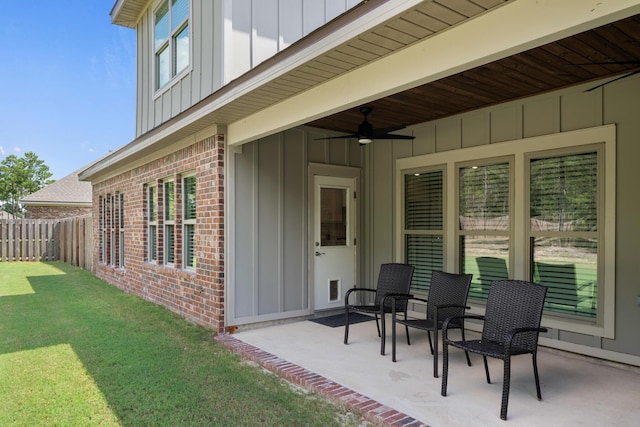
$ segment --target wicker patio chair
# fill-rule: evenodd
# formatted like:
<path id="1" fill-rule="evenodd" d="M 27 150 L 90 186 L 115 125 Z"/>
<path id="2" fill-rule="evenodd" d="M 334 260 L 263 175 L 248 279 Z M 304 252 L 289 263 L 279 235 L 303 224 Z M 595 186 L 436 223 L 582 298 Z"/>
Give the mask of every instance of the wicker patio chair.
<path id="1" fill-rule="evenodd" d="M 375 316 L 378 335 L 381 339 L 381 354 L 384 355 L 385 343 L 385 313 L 391 313 L 392 309 L 392 302 L 390 297 L 397 296 L 411 296 L 409 292 L 414 269 L 411 265 L 395 263 L 389 263 L 381 265 L 376 289 L 364 288 L 352 288 L 347 291 L 345 295 L 345 321 L 344 344 L 348 344 L 349 324 L 349 315 L 351 311 L 372 314 Z M 354 293 L 354 300 L 360 294 L 375 294 L 374 300 L 372 304 L 365 304 L 349 303 L 349 296 Z M 396 309 L 401 312 L 406 309 L 406 301 L 397 304 Z M 377 320 L 380 315 L 381 321 Z"/>
<path id="2" fill-rule="evenodd" d="M 410 344 L 409 327 L 427 331 L 430 349 L 433 356 L 434 377 L 438 378 L 438 351 L 439 347 L 438 330 L 442 328 L 444 322 L 448 317 L 464 315 L 467 298 L 473 274 L 455 274 L 438 271 L 432 271 L 428 299 L 401 297 L 394 297 L 392 308 L 392 360 L 396 363 L 396 324 L 400 324 L 405 326 L 408 346 Z M 416 318 L 408 317 L 406 309 L 403 317 L 397 317 L 395 307 L 401 300 L 405 300 L 409 303 L 418 301 L 426 303 L 426 312 L 424 317 Z M 450 324 L 449 329 L 456 327 L 461 328 L 463 341 L 464 339 L 464 321 L 460 320 Z M 471 366 L 469 355 L 465 352 L 469 366 Z M 431 332 L 435 337 L 432 343 Z"/>
<path id="3" fill-rule="evenodd" d="M 523 354 L 532 354 L 533 367 L 538 400 L 542 400 L 537 365 L 537 349 L 539 333 L 546 332 L 547 328 L 541 328 L 540 324 L 547 288 L 541 285 L 525 281 L 514 280 L 493 281 L 488 294 L 485 316 L 470 315 L 448 318 L 443 325 L 443 371 L 441 395 L 446 396 L 447 390 L 448 368 L 448 346 L 451 345 L 469 352 L 483 355 L 487 383 L 491 383 L 487 361 L 487 357 L 502 359 L 504 364 L 503 388 L 500 418 L 506 421 L 510 382 L 511 356 Z M 456 341 L 449 339 L 448 330 L 450 325 L 456 323 L 459 319 L 475 319 L 484 320 L 482 335 L 481 339 Z"/>

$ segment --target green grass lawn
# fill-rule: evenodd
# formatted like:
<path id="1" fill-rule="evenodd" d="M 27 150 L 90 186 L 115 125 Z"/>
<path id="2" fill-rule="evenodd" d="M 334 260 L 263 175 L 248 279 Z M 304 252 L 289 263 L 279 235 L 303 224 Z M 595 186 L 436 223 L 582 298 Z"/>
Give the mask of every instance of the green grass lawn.
<path id="1" fill-rule="evenodd" d="M 212 331 L 195 326 L 162 308 L 125 293 L 99 280 L 86 271 L 61 263 L 0 263 L 0 426 L 7 426 L 287 426 L 309 426 L 356 425 L 360 422 L 319 397 L 298 392 L 278 377 L 246 363 L 212 340 Z"/>

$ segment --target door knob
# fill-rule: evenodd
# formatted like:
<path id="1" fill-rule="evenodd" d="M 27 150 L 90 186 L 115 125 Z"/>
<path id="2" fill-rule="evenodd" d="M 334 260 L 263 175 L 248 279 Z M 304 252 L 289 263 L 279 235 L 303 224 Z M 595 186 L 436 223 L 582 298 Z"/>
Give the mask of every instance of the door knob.
<path id="1" fill-rule="evenodd" d="M 326 254 L 321 252 L 316 251 L 315 254 L 315 256 L 320 256 Z"/>

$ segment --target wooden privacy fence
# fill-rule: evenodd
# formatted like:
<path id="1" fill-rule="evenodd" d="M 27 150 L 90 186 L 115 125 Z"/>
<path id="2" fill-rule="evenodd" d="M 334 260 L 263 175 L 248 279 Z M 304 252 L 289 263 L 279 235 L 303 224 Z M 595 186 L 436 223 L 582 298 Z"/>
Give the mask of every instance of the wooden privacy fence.
<path id="1" fill-rule="evenodd" d="M 61 219 L 0 219 L 0 262 L 25 261 L 62 261 L 92 271 L 93 267 L 93 229 L 91 216 L 83 216 Z"/>

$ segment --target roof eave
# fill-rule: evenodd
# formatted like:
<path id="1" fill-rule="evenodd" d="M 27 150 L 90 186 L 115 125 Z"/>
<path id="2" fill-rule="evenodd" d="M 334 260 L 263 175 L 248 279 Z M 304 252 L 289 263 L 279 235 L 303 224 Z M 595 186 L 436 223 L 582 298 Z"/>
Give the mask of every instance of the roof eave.
<path id="1" fill-rule="evenodd" d="M 148 1 L 144 0 L 116 0 L 116 1 L 110 13 L 112 24 L 118 25 L 130 28 L 135 28 L 145 8 Z"/>

